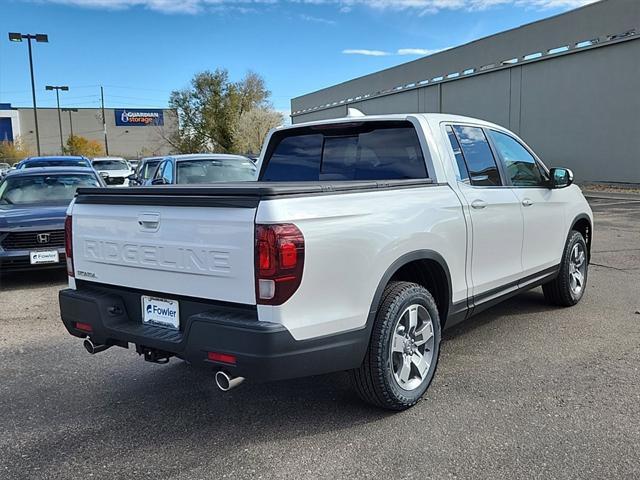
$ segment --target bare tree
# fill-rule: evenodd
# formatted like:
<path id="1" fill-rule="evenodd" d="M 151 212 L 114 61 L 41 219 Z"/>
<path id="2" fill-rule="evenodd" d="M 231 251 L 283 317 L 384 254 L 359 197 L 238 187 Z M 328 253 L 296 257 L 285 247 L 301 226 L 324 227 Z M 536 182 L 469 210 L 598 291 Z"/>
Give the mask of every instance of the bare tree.
<path id="1" fill-rule="evenodd" d="M 260 152 L 263 143 L 269 131 L 276 126 L 282 125 L 284 118 L 280 112 L 264 108 L 253 108 L 241 114 L 236 131 L 235 136 L 234 151 L 247 154 L 252 153 L 256 154 Z"/>

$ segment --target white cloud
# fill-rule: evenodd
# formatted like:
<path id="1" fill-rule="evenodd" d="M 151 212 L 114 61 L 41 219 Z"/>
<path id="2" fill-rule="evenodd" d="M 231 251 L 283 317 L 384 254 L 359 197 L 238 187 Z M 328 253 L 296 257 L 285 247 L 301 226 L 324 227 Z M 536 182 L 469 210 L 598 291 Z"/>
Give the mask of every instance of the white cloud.
<path id="1" fill-rule="evenodd" d="M 403 56 L 411 55 L 420 56 L 426 56 L 434 54 L 450 48 L 451 47 L 445 47 L 447 48 L 435 49 L 413 48 L 402 48 L 397 50 L 396 54 Z"/>
<path id="2" fill-rule="evenodd" d="M 376 57 L 383 56 L 388 56 L 392 53 L 380 50 L 362 49 L 346 49 L 341 52 L 344 54 L 353 55 L 376 56 Z"/>
<path id="3" fill-rule="evenodd" d="M 299 18 L 305 21 L 316 23 L 318 23 L 328 25 L 336 25 L 336 21 L 319 17 L 312 16 L 310 15 L 302 14 L 298 16 L 300 17 Z"/>
<path id="4" fill-rule="evenodd" d="M 363 49 L 346 49 L 341 52 L 344 54 L 355 55 L 374 56 L 378 57 L 383 56 L 424 56 L 431 55 L 450 48 L 449 46 L 445 48 L 435 49 L 413 48 L 401 48 L 393 52 L 381 50 Z"/>
<path id="5" fill-rule="evenodd" d="M 230 10 L 242 13 L 254 12 L 260 6 L 292 3 L 316 5 L 335 5 L 341 13 L 350 13 L 355 7 L 368 8 L 379 10 L 402 10 L 414 11 L 421 15 L 435 13 L 441 10 L 483 10 L 500 5 L 512 5 L 525 8 L 573 8 L 592 3 L 597 0 L 21 0 L 102 9 L 126 9 L 136 7 L 144 8 L 169 14 L 177 13 L 188 14 L 195 14 L 210 11 L 216 12 Z"/>

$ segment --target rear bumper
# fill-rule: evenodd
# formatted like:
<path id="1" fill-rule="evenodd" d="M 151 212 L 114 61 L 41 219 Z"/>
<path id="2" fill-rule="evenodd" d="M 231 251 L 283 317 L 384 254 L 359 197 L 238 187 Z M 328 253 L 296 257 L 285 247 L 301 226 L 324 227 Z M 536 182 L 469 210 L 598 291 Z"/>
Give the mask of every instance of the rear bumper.
<path id="1" fill-rule="evenodd" d="M 179 299 L 181 312 L 181 327 L 179 331 L 142 324 L 140 308 L 140 291 L 94 287 L 75 290 L 68 289 L 60 292 L 59 297 L 62 321 L 70 334 L 81 338 L 90 336 L 94 343 L 112 345 L 126 346 L 130 343 L 170 353 L 191 363 L 258 381 L 267 381 L 314 375 L 355 368 L 362 362 L 368 342 L 367 329 L 297 342 L 285 327 L 279 324 L 258 321 L 256 309 L 202 302 L 195 299 Z M 208 360 L 208 351 L 235 355 L 237 360 L 235 366 Z M 76 328 L 77 322 L 91 325 L 91 333 Z"/>

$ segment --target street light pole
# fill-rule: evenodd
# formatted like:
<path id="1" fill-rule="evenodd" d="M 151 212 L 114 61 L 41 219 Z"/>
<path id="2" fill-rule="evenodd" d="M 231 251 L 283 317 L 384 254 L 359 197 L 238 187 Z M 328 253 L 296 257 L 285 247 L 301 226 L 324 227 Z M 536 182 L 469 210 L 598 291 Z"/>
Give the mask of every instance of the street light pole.
<path id="1" fill-rule="evenodd" d="M 68 86 L 54 86 L 48 85 L 44 88 L 49 91 L 54 90 L 56 91 L 57 106 L 57 110 L 59 122 L 60 143 L 61 151 L 61 155 L 64 155 L 64 146 L 62 128 L 61 114 L 59 96 L 59 90 L 66 91 L 70 90 Z"/>
<path id="2" fill-rule="evenodd" d="M 24 34 L 12 32 L 13 33 L 9 33 L 9 40 L 13 42 L 22 42 L 23 39 L 27 39 L 28 43 L 28 47 L 30 70 L 33 105 L 36 139 L 37 151 L 39 156 L 41 154 L 39 133 L 37 113 L 36 94 L 34 74 L 32 54 L 32 49 L 31 40 L 36 40 L 36 42 L 48 43 L 48 35 L 44 34 Z"/>

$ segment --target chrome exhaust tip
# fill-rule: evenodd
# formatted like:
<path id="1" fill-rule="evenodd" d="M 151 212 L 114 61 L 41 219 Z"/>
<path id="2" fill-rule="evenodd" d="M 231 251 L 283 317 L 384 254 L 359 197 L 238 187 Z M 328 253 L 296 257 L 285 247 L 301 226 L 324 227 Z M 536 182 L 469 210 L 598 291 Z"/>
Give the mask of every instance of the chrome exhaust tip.
<path id="1" fill-rule="evenodd" d="M 89 354 L 95 354 L 103 351 L 111 347 L 109 346 L 111 345 L 104 345 L 94 344 L 92 340 L 88 338 L 84 340 L 83 345 Z"/>
<path id="2" fill-rule="evenodd" d="M 244 377 L 232 377 L 226 373 L 222 371 L 218 371 L 215 375 L 215 379 L 217 387 L 222 391 L 226 392 L 238 386 L 245 380 Z"/>

